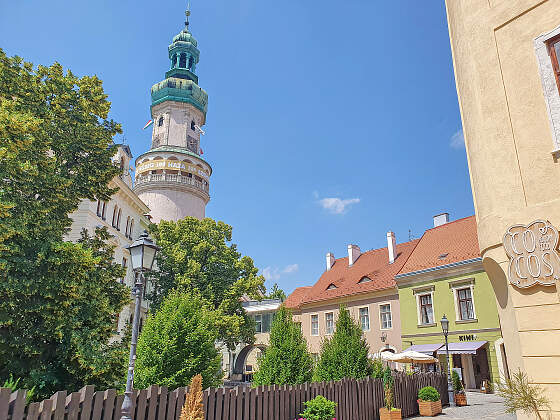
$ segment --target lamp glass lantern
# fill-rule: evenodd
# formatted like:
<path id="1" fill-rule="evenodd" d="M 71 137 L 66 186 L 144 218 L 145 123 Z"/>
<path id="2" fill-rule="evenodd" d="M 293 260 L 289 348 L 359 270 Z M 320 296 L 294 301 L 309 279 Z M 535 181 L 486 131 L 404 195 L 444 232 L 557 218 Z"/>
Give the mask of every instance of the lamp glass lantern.
<path id="1" fill-rule="evenodd" d="M 142 235 L 130 245 L 126 248 L 129 250 L 131 257 L 131 264 L 134 271 L 148 271 L 152 269 L 156 253 L 159 247 L 155 245 L 151 238 L 149 238 L 147 231 L 144 231 Z"/>
<path id="2" fill-rule="evenodd" d="M 446 316 L 445 314 L 441 320 L 440 319 L 442 330 L 444 335 L 447 336 L 449 331 L 449 321 Z"/>

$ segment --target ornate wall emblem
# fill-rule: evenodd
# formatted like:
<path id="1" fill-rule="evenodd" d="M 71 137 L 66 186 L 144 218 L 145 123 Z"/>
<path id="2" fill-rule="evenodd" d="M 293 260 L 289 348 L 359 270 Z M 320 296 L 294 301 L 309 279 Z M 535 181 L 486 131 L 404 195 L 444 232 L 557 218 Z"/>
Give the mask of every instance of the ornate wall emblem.
<path id="1" fill-rule="evenodd" d="M 509 258 L 508 277 L 511 284 L 521 288 L 529 287 L 536 284 L 553 285 L 560 277 L 560 256 L 557 249 L 559 238 L 558 230 L 548 221 L 538 220 L 526 225 L 514 225 L 509 228 L 503 238 L 503 244 Z"/>

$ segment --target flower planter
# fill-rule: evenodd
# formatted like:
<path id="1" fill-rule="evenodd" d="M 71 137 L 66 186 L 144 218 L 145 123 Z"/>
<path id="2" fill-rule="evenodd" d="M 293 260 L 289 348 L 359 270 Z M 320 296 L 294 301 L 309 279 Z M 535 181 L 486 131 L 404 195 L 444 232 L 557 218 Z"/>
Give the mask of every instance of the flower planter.
<path id="1" fill-rule="evenodd" d="M 419 411 L 421 416 L 434 416 L 438 414 L 442 413 L 442 407 L 441 400 L 437 401 L 428 401 L 418 400 L 419 407 Z"/>
<path id="2" fill-rule="evenodd" d="M 389 411 L 386 407 L 381 407 L 383 408 L 379 408 L 380 420 L 402 420 L 401 409 L 394 409 Z"/>
<path id="3" fill-rule="evenodd" d="M 466 406 L 467 404 L 466 394 L 462 393 L 460 394 L 456 394 L 454 395 L 455 405 L 458 406 Z"/>

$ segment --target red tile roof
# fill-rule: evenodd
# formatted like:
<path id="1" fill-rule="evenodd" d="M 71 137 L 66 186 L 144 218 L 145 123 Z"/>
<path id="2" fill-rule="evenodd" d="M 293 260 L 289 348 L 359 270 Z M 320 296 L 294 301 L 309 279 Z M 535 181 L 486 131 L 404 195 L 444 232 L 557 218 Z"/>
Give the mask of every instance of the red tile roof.
<path id="1" fill-rule="evenodd" d="M 305 298 L 307 293 L 311 288 L 311 286 L 306 286 L 302 287 L 297 287 L 287 298 L 284 302 L 284 305 L 288 308 L 297 308 Z"/>
<path id="2" fill-rule="evenodd" d="M 433 268 L 480 257 L 480 253 L 477 234 L 476 220 L 474 216 L 456 220 L 428 230 L 424 233 L 418 244 L 398 274 L 404 274 L 430 268 Z"/>
<path id="3" fill-rule="evenodd" d="M 417 244 L 418 240 L 397 244 L 397 257 L 394 263 L 390 265 L 387 248 L 382 248 L 365 252 L 361 254 L 351 267 L 348 266 L 348 256 L 337 259 L 331 269 L 324 272 L 315 285 L 307 289 L 304 298 L 299 300 L 297 296 L 291 298 L 296 292 L 303 293 L 297 289 L 288 297 L 287 301 L 295 302 L 299 301 L 299 305 L 325 300 L 371 292 L 396 287 L 394 277 L 400 270 Z M 371 281 L 359 283 L 363 277 L 368 277 Z M 336 288 L 328 289 L 332 283 Z"/>

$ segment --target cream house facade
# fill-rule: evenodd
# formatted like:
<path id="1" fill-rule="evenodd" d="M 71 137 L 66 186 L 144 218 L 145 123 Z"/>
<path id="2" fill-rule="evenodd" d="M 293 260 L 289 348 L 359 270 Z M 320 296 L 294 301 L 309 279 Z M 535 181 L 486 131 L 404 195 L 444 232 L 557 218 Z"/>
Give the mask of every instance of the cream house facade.
<path id="1" fill-rule="evenodd" d="M 544 387 L 552 403 L 552 418 L 560 419 L 560 289 L 558 267 L 557 230 L 560 225 L 560 46 L 560 2 L 556 0 L 472 0 L 466 1 L 446 0 L 451 46 L 475 207 L 482 262 L 491 282 L 497 301 L 498 310 L 510 371 L 522 370 L 536 383 Z M 519 412 L 518 418 L 527 418 Z"/>
<path id="2" fill-rule="evenodd" d="M 121 167 L 122 172 L 110 182 L 109 187 L 118 189 L 108 202 L 83 200 L 76 211 L 69 216 L 74 221 L 66 238 L 71 241 L 76 241 L 80 238 L 82 230 L 86 229 L 91 236 L 97 227 L 106 227 L 112 237 L 110 241 L 115 247 L 115 261 L 126 267 L 126 275 L 120 282 L 132 288 L 135 282 L 134 275 L 130 265 L 130 254 L 126 249 L 143 231 L 147 230 L 150 222 L 147 216 L 149 209 L 132 190 L 132 180 L 129 167 L 132 156 L 127 145 L 120 145 L 112 161 Z M 115 326 L 118 333 L 122 333 L 127 323 L 131 323 L 134 310 L 134 303 L 131 298 L 131 303 L 125 307 L 119 315 Z M 148 305 L 147 301 L 143 299 L 141 311 L 141 326 L 146 316 Z"/>

